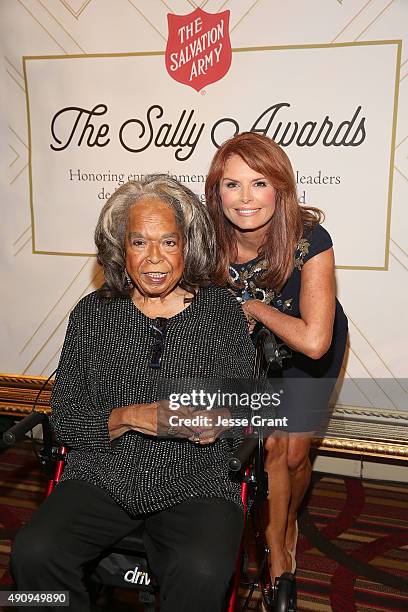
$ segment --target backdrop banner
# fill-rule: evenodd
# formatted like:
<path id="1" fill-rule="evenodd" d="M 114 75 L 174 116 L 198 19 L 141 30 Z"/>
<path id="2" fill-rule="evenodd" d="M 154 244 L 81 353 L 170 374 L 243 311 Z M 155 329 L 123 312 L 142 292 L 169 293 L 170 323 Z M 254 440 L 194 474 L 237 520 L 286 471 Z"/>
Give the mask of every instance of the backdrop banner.
<path id="1" fill-rule="evenodd" d="M 101 206 L 119 185 L 157 171 L 169 173 L 203 196 L 204 183 L 209 162 L 217 146 L 238 131 L 251 130 L 270 136 L 285 148 L 295 167 L 300 201 L 323 208 L 327 214 L 327 226 L 335 239 L 337 266 L 359 268 L 383 268 L 387 266 L 392 183 L 392 164 L 396 122 L 396 99 L 400 44 L 392 41 L 331 46 L 312 46 L 285 48 L 241 49 L 233 53 L 232 65 L 227 75 L 199 95 L 190 87 L 181 86 L 170 78 L 162 54 L 140 54 L 25 58 L 31 157 L 30 171 L 33 249 L 35 253 L 87 255 L 94 253 L 92 235 Z M 370 233 L 360 231 L 370 216 Z M 173 62 L 181 62 L 180 56 L 173 52 Z M 239 75 L 245 75 L 245 89 Z M 346 89 L 339 95 L 340 83 Z M 352 224 L 343 221 L 353 218 Z"/>

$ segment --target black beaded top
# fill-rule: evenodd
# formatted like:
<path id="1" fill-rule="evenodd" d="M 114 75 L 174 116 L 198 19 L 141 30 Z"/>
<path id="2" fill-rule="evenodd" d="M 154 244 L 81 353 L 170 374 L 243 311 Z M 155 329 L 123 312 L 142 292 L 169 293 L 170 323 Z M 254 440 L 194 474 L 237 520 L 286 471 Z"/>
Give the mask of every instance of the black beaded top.
<path id="1" fill-rule="evenodd" d="M 128 513 L 135 516 L 162 510 L 191 498 L 223 498 L 241 505 L 239 485 L 232 480 L 228 472 L 227 460 L 231 451 L 230 440 L 223 438 L 210 445 L 200 446 L 187 440 L 158 438 L 131 431 L 110 443 L 107 423 L 111 410 L 116 407 L 153 402 L 160 399 L 160 380 L 186 378 L 251 379 L 254 350 L 248 334 L 246 321 L 240 306 L 227 289 L 216 287 L 200 288 L 190 305 L 177 315 L 169 319 L 160 370 L 150 368 L 151 350 L 154 339 L 151 320 L 135 307 L 130 298 L 101 300 L 95 291 L 80 301 L 71 314 L 51 400 L 52 410 L 51 419 L 57 439 L 71 448 L 62 479 L 78 479 L 87 481 L 106 490 Z"/>

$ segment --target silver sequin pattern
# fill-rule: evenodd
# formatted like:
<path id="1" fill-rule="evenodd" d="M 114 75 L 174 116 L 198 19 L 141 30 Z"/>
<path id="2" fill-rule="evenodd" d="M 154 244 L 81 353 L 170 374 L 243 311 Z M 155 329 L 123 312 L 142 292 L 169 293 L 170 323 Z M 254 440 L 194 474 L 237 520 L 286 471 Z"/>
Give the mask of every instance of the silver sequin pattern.
<path id="1" fill-rule="evenodd" d="M 194 378 L 251 378 L 254 349 L 248 334 L 246 321 L 241 308 L 227 289 L 216 287 L 200 288 L 190 306 L 169 320 L 160 371 L 149 368 L 153 338 L 150 320 L 138 310 L 130 299 L 101 300 L 95 291 L 80 301 L 71 314 L 51 400 L 52 410 L 51 419 L 57 439 L 71 448 L 62 478 L 84 480 L 104 489 L 130 514 L 136 516 L 159 511 L 193 498 L 220 498 L 241 504 L 239 484 L 231 479 L 226 465 L 231 449 L 229 440 L 221 439 L 210 445 L 200 446 L 186 440 L 157 438 L 132 431 L 125 434 L 116 441 L 110 443 L 107 423 L 111 410 L 116 407 L 157 401 L 159 376 L 165 379 Z"/>

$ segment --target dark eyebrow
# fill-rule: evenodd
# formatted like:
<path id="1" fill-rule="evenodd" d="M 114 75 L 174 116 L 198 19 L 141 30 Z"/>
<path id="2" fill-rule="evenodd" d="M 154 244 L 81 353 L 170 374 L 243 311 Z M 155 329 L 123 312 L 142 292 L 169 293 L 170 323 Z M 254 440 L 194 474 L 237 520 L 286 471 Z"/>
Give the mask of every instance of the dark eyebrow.
<path id="1" fill-rule="evenodd" d="M 252 179 L 252 183 L 253 182 L 261 180 L 269 180 L 264 176 L 260 175 L 260 176 L 254 179 Z M 222 181 L 223 180 L 225 180 L 235 182 L 240 182 L 236 179 L 227 177 L 223 177 Z"/>

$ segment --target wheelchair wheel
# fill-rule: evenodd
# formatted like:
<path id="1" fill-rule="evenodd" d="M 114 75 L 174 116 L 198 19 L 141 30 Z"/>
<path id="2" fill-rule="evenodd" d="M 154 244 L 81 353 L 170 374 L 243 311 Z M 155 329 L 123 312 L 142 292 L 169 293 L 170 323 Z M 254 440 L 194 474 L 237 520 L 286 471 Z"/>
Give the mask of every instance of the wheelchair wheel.
<path id="1" fill-rule="evenodd" d="M 296 612 L 296 584 L 294 575 L 290 573 L 284 573 L 278 579 L 275 588 L 276 588 L 274 612 Z"/>

